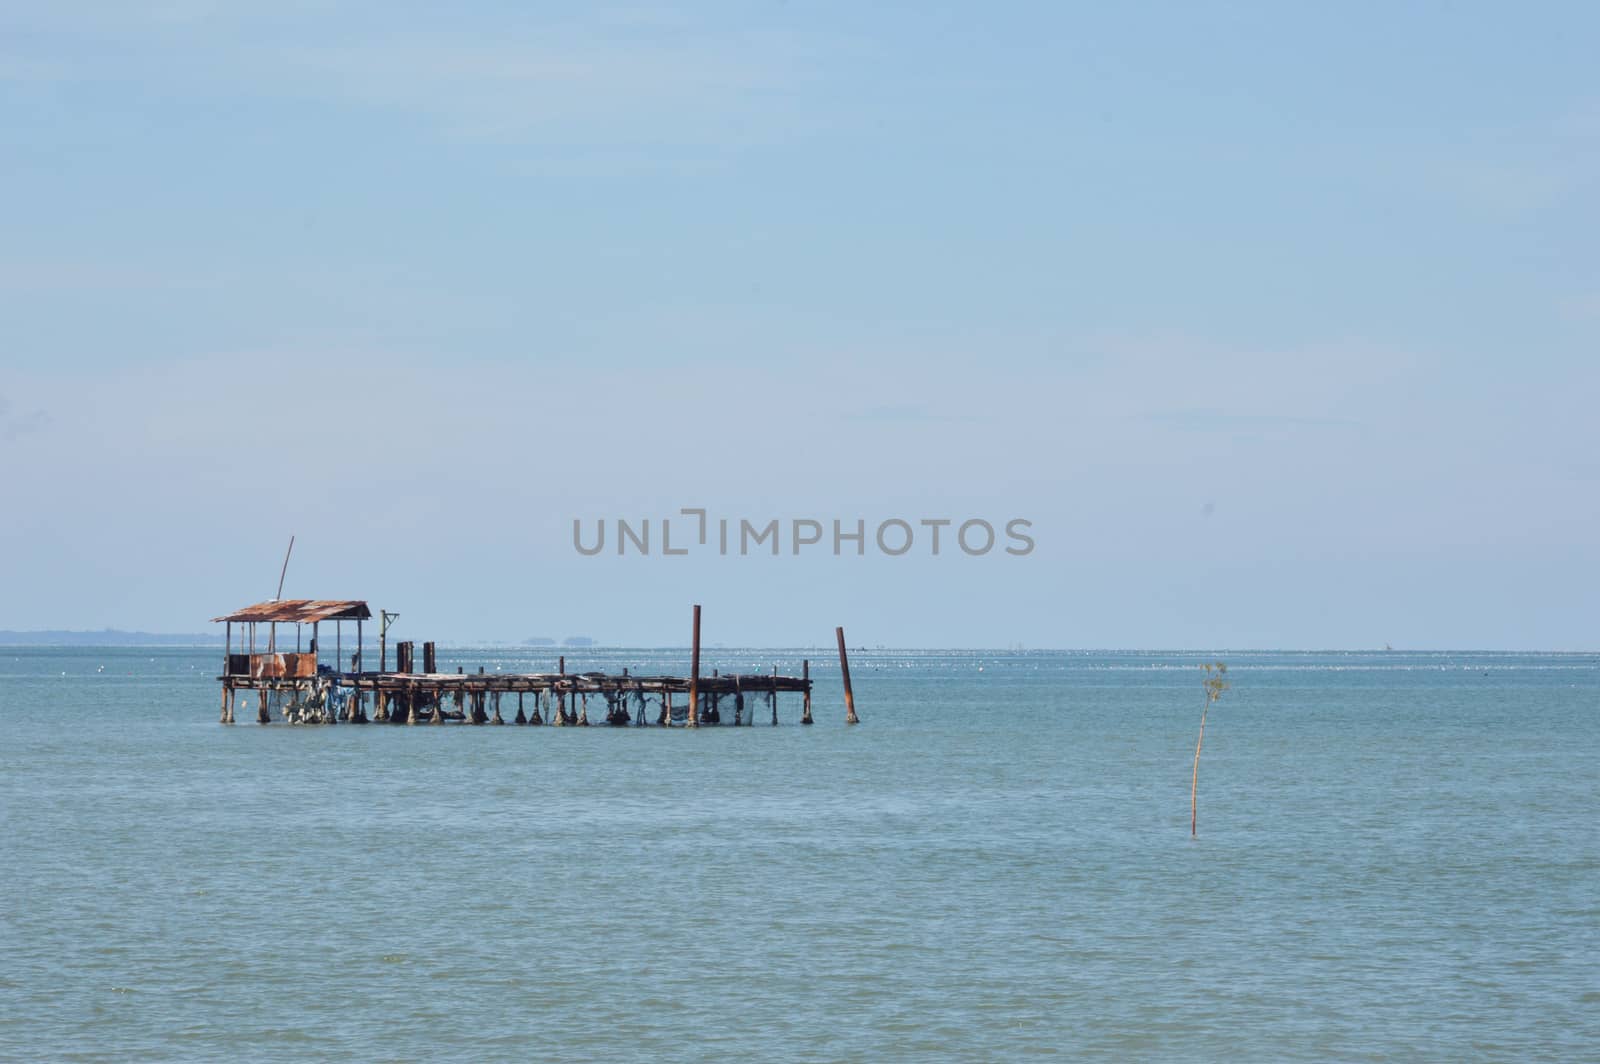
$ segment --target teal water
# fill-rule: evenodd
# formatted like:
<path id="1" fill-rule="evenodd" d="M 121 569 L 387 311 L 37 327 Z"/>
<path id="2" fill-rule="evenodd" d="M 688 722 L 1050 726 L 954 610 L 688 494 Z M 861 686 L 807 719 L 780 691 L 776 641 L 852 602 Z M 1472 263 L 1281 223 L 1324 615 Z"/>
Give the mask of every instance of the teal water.
<path id="1" fill-rule="evenodd" d="M 1199 839 L 1188 837 L 1188 786 L 1202 691 L 1194 654 L 866 651 L 851 659 L 863 725 L 848 729 L 825 651 L 713 651 L 706 668 L 796 669 L 803 652 L 818 665 L 817 726 L 798 728 L 799 703 L 780 705 L 782 726 L 699 730 L 217 725 L 217 650 L 7 649 L 0 653 L 0 1056 L 6 1059 L 739 1060 L 1004 1060 L 1037 1057 L 1197 1060 L 1600 1060 L 1600 655 L 1228 653 L 1233 688 L 1211 714 L 1200 772 Z M 684 651 L 578 651 L 568 668 L 684 670 Z M 548 670 L 550 653 L 470 648 L 441 655 L 445 668 Z"/>

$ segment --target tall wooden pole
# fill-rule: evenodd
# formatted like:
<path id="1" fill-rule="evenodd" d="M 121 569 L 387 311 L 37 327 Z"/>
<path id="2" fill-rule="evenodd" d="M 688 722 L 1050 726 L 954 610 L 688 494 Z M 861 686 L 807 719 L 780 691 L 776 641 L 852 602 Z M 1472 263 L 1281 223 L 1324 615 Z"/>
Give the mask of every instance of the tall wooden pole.
<path id="1" fill-rule="evenodd" d="M 691 668 L 689 694 L 688 727 L 697 727 L 699 722 L 698 705 L 698 686 L 700 662 L 701 628 L 701 605 L 695 604 L 693 610 Z"/>
<path id="2" fill-rule="evenodd" d="M 1191 791 L 1191 837 L 1197 837 L 1197 788 L 1198 768 L 1207 714 L 1210 702 L 1209 696 L 1203 709 L 1193 767 Z"/>
<path id="3" fill-rule="evenodd" d="M 858 724 L 859 720 L 855 708 L 848 661 L 844 631 L 842 627 L 836 628 L 837 643 L 842 675 L 845 701 L 847 712 L 846 724 Z"/>
<path id="4" fill-rule="evenodd" d="M 813 722 L 811 710 L 811 687 L 809 677 L 809 660 L 802 660 L 802 678 L 804 682 L 802 725 L 811 725 Z"/>

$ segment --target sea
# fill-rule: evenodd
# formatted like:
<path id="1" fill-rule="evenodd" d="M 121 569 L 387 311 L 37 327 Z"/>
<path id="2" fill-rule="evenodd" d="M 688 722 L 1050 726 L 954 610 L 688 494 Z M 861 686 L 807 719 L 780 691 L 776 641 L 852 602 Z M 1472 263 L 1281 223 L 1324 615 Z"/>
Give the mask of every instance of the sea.
<path id="1" fill-rule="evenodd" d="M 221 648 L 6 648 L 0 663 L 0 1059 L 19 1061 L 320 1060 L 423 1061 L 1002 1061 L 1031 1059 L 1221 1061 L 1600 1061 L 1600 655 L 1485 652 L 854 651 L 850 663 L 861 724 L 848 727 L 833 648 L 706 651 L 705 670 L 813 672 L 816 724 L 801 727 L 799 696 L 752 701 L 755 727 L 261 726 L 242 697 L 235 726 L 219 725 Z M 565 650 L 569 671 L 687 672 L 687 650 Z M 444 670 L 553 671 L 555 649 L 441 647 Z M 1208 715 L 1198 778 L 1198 833 L 1190 836 L 1190 795 L 1205 663 L 1220 659 L 1231 685 Z"/>

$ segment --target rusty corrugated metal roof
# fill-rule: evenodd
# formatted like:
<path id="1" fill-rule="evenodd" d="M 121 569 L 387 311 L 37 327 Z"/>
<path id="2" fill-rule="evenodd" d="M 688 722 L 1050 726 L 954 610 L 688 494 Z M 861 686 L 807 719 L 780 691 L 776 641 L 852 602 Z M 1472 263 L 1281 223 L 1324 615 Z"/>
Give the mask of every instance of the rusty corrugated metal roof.
<path id="1" fill-rule="evenodd" d="M 248 606 L 230 614 L 213 618 L 213 622 L 273 622 L 308 623 L 339 619 L 369 619 L 372 615 L 366 603 L 359 600 L 275 600 Z"/>

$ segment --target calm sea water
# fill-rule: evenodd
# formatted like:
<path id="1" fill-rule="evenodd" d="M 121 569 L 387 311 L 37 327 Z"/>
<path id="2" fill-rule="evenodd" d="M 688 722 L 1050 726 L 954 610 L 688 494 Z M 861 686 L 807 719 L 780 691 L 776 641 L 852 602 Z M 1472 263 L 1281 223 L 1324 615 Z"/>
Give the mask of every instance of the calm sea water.
<path id="1" fill-rule="evenodd" d="M 1579 655 L 1228 653 L 1233 688 L 1211 715 L 1201 767 L 1199 839 L 1188 837 L 1188 786 L 1201 698 L 1198 656 L 1168 653 L 861 652 L 852 662 L 863 725 L 849 730 L 825 651 L 712 651 L 705 667 L 797 670 L 801 655 L 818 665 L 817 727 L 798 728 L 799 700 L 781 704 L 781 727 L 683 729 L 218 726 L 218 650 L 5 649 L 0 655 L 0 1056 L 8 1059 L 999 1060 L 1049 1055 L 1105 1059 L 1600 1060 L 1600 657 Z M 684 670 L 684 651 L 569 651 L 569 668 Z M 548 670 L 551 653 L 467 648 L 441 655 L 446 668 Z"/>

